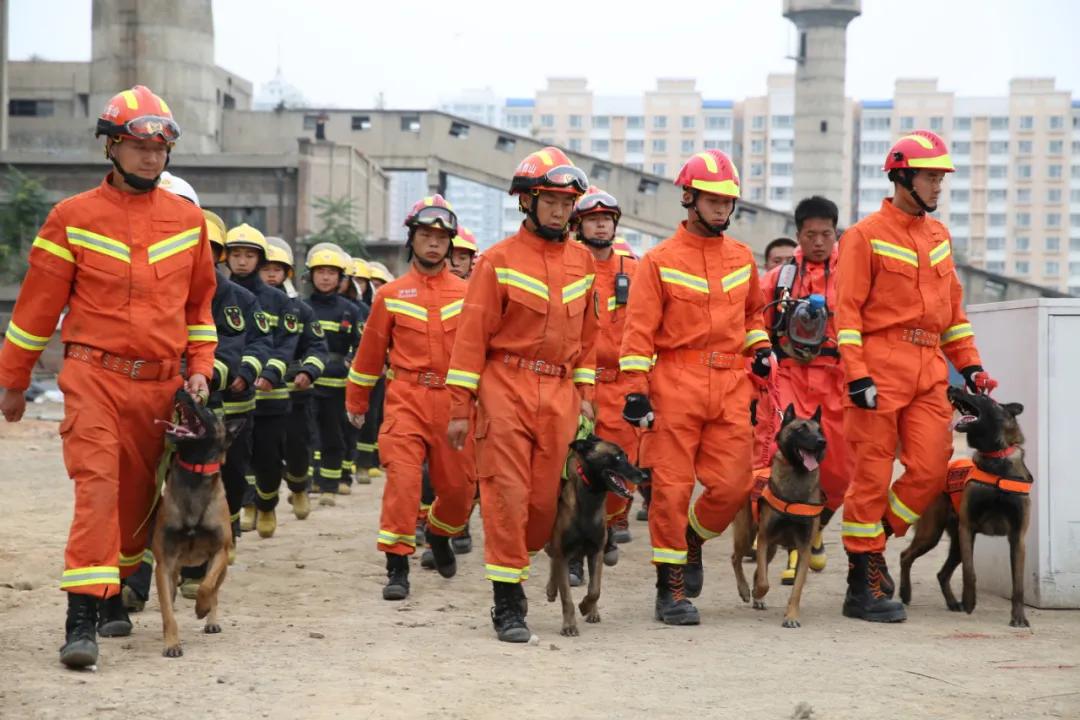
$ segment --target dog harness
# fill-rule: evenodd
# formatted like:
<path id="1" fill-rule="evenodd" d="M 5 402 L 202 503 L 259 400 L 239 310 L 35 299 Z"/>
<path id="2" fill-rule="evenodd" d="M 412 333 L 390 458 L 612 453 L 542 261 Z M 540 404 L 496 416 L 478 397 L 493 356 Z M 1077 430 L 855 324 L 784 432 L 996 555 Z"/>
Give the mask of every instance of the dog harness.
<path id="1" fill-rule="evenodd" d="M 803 521 L 809 521 L 820 515 L 824 508 L 824 503 L 802 503 L 790 502 L 778 496 L 773 490 L 770 483 L 771 468 L 760 468 L 754 471 L 754 484 L 751 494 L 751 505 L 754 521 L 759 523 L 759 500 L 764 499 L 775 511 L 792 518 Z"/>
<path id="2" fill-rule="evenodd" d="M 959 513 L 964 489 L 968 482 L 976 482 L 995 487 L 1004 492 L 1018 494 L 1029 494 L 1032 482 L 1008 476 L 1000 476 L 989 473 L 976 466 L 971 458 L 961 458 L 950 462 L 948 472 L 946 484 L 946 490 L 955 511 Z M 1013 447 L 991 453 L 981 453 L 985 456 L 998 458 L 1006 457 L 1014 453 L 1017 448 Z"/>

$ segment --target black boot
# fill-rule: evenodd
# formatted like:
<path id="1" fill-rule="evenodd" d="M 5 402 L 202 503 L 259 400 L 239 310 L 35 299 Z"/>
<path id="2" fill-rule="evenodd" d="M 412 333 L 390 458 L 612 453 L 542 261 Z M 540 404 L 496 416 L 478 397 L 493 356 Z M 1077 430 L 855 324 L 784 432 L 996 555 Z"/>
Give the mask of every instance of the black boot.
<path id="1" fill-rule="evenodd" d="M 568 567 L 569 583 L 571 587 L 580 587 L 584 582 L 585 575 L 583 558 L 579 556 L 571 558 L 568 562 Z"/>
<path id="2" fill-rule="evenodd" d="M 665 563 L 658 563 L 657 567 L 657 592 L 655 604 L 655 619 L 670 625 L 697 625 L 700 621 L 698 611 L 686 597 L 684 582 L 684 566 Z"/>
<path id="3" fill-rule="evenodd" d="M 132 625 L 127 611 L 124 605 L 122 595 L 120 593 L 100 602 L 98 617 L 97 633 L 102 637 L 124 637 L 130 635 L 132 631 Z"/>
<path id="4" fill-rule="evenodd" d="M 423 569 L 432 570 L 436 568 L 434 554 L 430 548 L 425 548 L 421 555 L 420 564 Z"/>
<path id="5" fill-rule="evenodd" d="M 450 537 L 429 533 L 430 537 L 430 544 L 434 560 L 435 568 L 442 577 L 447 578 L 453 577 L 456 573 L 457 568 L 456 559 L 450 543 Z"/>
<path id="6" fill-rule="evenodd" d="M 470 529 L 467 524 L 464 532 L 460 535 L 451 539 L 451 545 L 456 554 L 469 554 L 472 550 L 473 544 Z"/>
<path id="7" fill-rule="evenodd" d="M 882 574 L 871 560 L 873 554 L 865 553 L 849 553 L 848 587 L 842 610 L 843 616 L 875 622 L 901 622 L 906 620 L 906 612 L 902 603 L 891 599 L 886 595 L 881 586 Z"/>
<path id="8" fill-rule="evenodd" d="M 97 617 L 98 599 L 92 596 L 68 592 L 68 604 L 67 617 L 65 625 L 66 641 L 60 650 L 60 661 L 70 668 L 82 668 L 97 664 L 98 650 L 95 628 Z"/>
<path id="9" fill-rule="evenodd" d="M 619 558 L 619 548 L 616 539 L 617 530 L 614 526 L 608 528 L 607 532 L 605 545 L 603 555 L 603 563 L 609 567 L 617 565 Z"/>
<path id="10" fill-rule="evenodd" d="M 874 574 L 875 570 L 880 576 L 880 586 L 881 590 L 889 599 L 893 599 L 895 591 L 895 584 L 889 573 L 883 553 L 870 553 L 870 572 Z"/>
<path id="11" fill-rule="evenodd" d="M 693 528 L 688 526 L 686 531 L 687 551 L 687 560 L 684 570 L 684 574 L 686 590 L 686 595 L 691 598 L 695 598 L 699 596 L 702 590 L 704 577 L 703 572 L 702 548 L 704 541 Z"/>
<path id="12" fill-rule="evenodd" d="M 386 563 L 388 581 L 383 590 L 382 595 L 385 600 L 405 600 L 409 593 L 409 561 L 407 556 L 387 552 Z"/>
<path id="13" fill-rule="evenodd" d="M 516 643 L 524 643 L 529 641 L 531 633 L 525 622 L 525 614 L 522 610 L 523 591 L 518 583 L 493 582 L 494 606 L 491 610 L 491 617 L 494 628 L 500 641 Z"/>

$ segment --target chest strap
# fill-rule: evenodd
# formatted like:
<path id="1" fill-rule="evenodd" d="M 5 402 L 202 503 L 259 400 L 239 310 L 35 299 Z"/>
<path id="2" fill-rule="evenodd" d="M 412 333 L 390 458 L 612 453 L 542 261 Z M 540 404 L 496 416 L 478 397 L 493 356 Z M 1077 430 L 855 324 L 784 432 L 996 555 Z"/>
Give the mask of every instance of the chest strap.
<path id="1" fill-rule="evenodd" d="M 824 508 L 824 503 L 789 502 L 776 495 L 770 483 L 763 489 L 761 497 L 776 511 L 784 515 L 804 520 L 808 520 L 820 516 Z"/>

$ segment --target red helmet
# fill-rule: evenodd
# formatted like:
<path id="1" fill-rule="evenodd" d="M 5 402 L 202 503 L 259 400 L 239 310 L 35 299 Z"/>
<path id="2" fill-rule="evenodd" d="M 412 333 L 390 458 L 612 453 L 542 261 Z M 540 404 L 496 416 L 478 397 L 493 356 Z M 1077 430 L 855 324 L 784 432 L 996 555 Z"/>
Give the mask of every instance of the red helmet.
<path id="1" fill-rule="evenodd" d="M 452 239 L 452 248 L 470 251 L 475 255 L 478 251 L 478 247 L 475 235 L 470 230 L 463 226 L 458 226 L 457 232 L 456 236 Z"/>
<path id="2" fill-rule="evenodd" d="M 928 130 L 917 130 L 900 138 L 891 148 L 885 160 L 883 170 L 887 172 L 902 169 L 930 169 L 948 172 L 955 171 L 947 146 L 940 136 Z"/>
<path id="3" fill-rule="evenodd" d="M 574 210 L 572 220 L 577 221 L 587 215 L 597 213 L 608 213 L 613 215 L 616 225 L 621 217 L 621 210 L 615 197 L 595 186 L 590 186 L 588 190 L 578 201 Z"/>
<path id="4" fill-rule="evenodd" d="M 512 195 L 540 190 L 584 195 L 589 187 L 588 178 L 583 171 L 575 167 L 568 157 L 559 148 L 547 147 L 529 155 L 521 161 L 514 173 L 509 193 Z"/>
<path id="5" fill-rule="evenodd" d="M 137 85 L 129 90 L 122 91 L 110 99 L 97 121 L 95 137 L 103 135 L 113 138 L 128 137 L 142 139 L 152 139 L 171 145 L 180 137 L 180 130 L 164 100 L 143 85 Z"/>
<path id="6" fill-rule="evenodd" d="M 420 226 L 440 227 L 453 235 L 457 233 L 458 229 L 457 217 L 450 204 L 441 195 L 437 194 L 416 202 L 405 219 L 404 226 L 411 229 Z"/>
<path id="7" fill-rule="evenodd" d="M 686 161 L 675 180 L 675 184 L 685 188 L 736 199 L 740 197 L 740 182 L 738 172 L 734 164 L 726 154 L 718 150 L 708 150 L 696 154 Z"/>

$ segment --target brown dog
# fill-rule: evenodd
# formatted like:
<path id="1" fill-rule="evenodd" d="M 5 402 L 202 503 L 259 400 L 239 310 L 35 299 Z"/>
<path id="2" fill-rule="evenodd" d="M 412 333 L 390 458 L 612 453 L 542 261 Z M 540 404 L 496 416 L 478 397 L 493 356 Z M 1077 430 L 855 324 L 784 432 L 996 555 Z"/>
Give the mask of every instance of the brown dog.
<path id="1" fill-rule="evenodd" d="M 166 483 L 157 508 L 152 543 L 155 566 L 155 579 L 162 617 L 165 657 L 178 657 L 183 655 L 173 605 L 181 568 L 209 562 L 207 573 L 199 587 L 195 608 L 197 618 L 206 617 L 205 633 L 219 633 L 221 629 L 217 619 L 217 595 L 226 573 L 229 551 L 233 542 L 229 512 L 219 469 L 228 443 L 225 424 L 182 389 L 176 392 L 174 422 L 168 422 L 166 435 L 176 447 L 166 473 Z M 234 436 L 242 424 L 241 419 L 229 433 Z"/>
<path id="2" fill-rule="evenodd" d="M 569 576 L 569 558 L 584 556 L 587 561 L 589 580 L 587 594 L 578 607 L 588 623 L 600 623 L 600 615 L 597 606 L 601 588 L 602 558 L 606 538 L 605 499 L 609 491 L 628 499 L 633 496 L 627 484 L 637 484 L 644 480 L 643 472 L 630 463 L 626 455 L 617 445 L 591 435 L 572 442 L 562 477 L 556 517 L 550 540 L 545 549 L 551 560 L 550 574 L 546 589 L 548 602 L 553 602 L 558 594 L 561 599 L 563 617 L 562 636 L 578 636 Z"/>
<path id="3" fill-rule="evenodd" d="M 999 404 L 987 395 L 975 395 L 950 386 L 947 397 L 962 416 L 954 430 L 966 434 L 968 444 L 975 451 L 971 460 L 956 460 L 951 463 L 945 492 L 928 507 L 918 521 L 911 544 L 901 554 L 900 599 L 907 605 L 911 597 L 910 569 L 914 561 L 937 545 L 946 530 L 950 538 L 949 554 L 937 577 L 949 610 L 972 612 L 976 603 L 976 582 L 973 558 L 974 537 L 976 533 L 1009 537 L 1012 585 L 1011 627 L 1028 627 L 1023 601 L 1024 587 L 1025 540 L 1030 516 L 1030 487 L 1034 479 L 1024 463 L 1023 436 L 1015 418 L 1024 410 L 1019 403 Z M 962 564 L 962 602 L 957 602 L 949 583 L 956 566 Z"/>
<path id="4" fill-rule="evenodd" d="M 797 550 L 799 559 L 794 584 L 782 624 L 786 628 L 800 628 L 799 611 L 802 591 L 807 576 L 811 541 L 818 531 L 824 503 L 819 484 L 819 466 L 826 450 L 826 442 L 820 425 L 821 408 L 809 419 L 797 419 L 793 405 L 789 405 L 785 411 L 780 431 L 777 436 L 778 449 L 772 461 L 771 475 L 760 497 L 754 499 L 739 511 L 734 521 L 732 564 L 734 569 L 739 595 L 745 603 L 751 601 L 751 593 L 742 566 L 742 558 L 751 548 L 756 535 L 757 540 L 755 581 L 753 592 L 753 608 L 761 610 L 766 609 L 764 598 L 769 589 L 767 568 L 779 545 Z"/>

